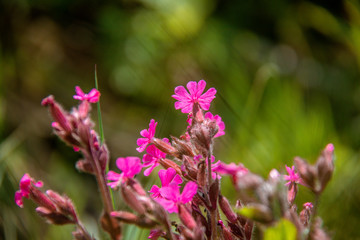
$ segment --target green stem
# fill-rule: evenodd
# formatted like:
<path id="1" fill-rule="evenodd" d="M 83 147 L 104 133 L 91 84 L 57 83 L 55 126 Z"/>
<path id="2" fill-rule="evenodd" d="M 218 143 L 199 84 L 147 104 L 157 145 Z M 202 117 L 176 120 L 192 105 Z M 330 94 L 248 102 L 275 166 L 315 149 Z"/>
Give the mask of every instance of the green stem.
<path id="1" fill-rule="evenodd" d="M 102 119 L 100 103 L 100 98 L 97 104 L 98 121 L 99 125 L 100 141 L 101 146 L 103 144 L 104 140 L 104 135 Z M 110 186 L 109 188 L 110 196 L 113 209 L 115 209 L 115 205 L 114 201 L 113 192 Z M 97 75 L 97 67 L 95 63 L 95 88 L 99 91 Z M 106 164 L 106 169 L 105 167 L 106 173 L 109 171 L 109 160 Z"/>

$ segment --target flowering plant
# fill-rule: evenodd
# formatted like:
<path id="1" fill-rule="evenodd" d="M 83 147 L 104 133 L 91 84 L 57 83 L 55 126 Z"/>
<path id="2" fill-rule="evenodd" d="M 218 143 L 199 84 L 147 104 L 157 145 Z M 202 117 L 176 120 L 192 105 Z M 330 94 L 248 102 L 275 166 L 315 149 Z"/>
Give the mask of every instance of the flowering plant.
<path id="1" fill-rule="evenodd" d="M 225 125 L 220 116 L 208 112 L 216 93 L 215 87 L 204 92 L 207 83 L 201 79 L 198 83 L 190 80 L 185 89 L 182 85 L 175 88 L 175 108 L 188 115 L 186 132 L 178 138 L 172 136 L 170 141 L 166 138 L 156 138 L 157 122 L 151 118 L 148 129 L 141 130 L 136 149 L 139 153 L 146 151 L 142 158 L 132 156 L 117 158 L 116 165 L 121 172 L 108 171 L 109 153 L 106 144 L 100 141 L 90 117 L 91 104 L 99 101 L 100 93 L 94 88 L 87 95 L 77 86 L 74 98 L 80 101 L 79 106 L 68 113 L 50 96 L 42 100 L 42 105 L 48 107 L 54 121 L 52 125 L 55 134 L 66 143 L 82 153 L 83 158 L 76 163 L 76 169 L 94 175 L 97 181 L 104 208 L 100 221 L 102 227 L 112 239 L 122 239 L 122 224 L 131 224 L 151 229 L 149 239 L 222 239 L 230 240 L 241 239 L 247 240 L 256 238 L 267 239 L 331 239 L 321 227 L 321 219 L 316 215 L 319 198 L 330 179 L 334 169 L 333 159 L 334 155 L 334 146 L 328 143 L 314 166 L 299 157 L 294 158 L 294 166 L 286 168 L 288 175 L 282 175 L 275 169 L 271 170 L 266 180 L 248 170 L 243 164 L 225 163 L 219 160 L 215 161 L 213 150 L 215 139 L 225 134 Z M 20 207 L 24 207 L 23 198 L 31 198 L 38 206 L 35 210 L 51 224 L 74 224 L 77 228 L 73 233 L 74 239 L 94 239 L 81 222 L 75 210 L 74 204 L 68 197 L 49 190 L 44 193 L 38 189 L 44 185 L 41 181 L 36 182 L 27 172 L 20 180 L 20 190 L 15 193 L 15 202 Z M 135 176 L 145 168 L 143 175 L 149 176 L 155 168 L 161 168 L 158 173 L 162 186 L 153 185 L 150 189 L 145 190 Z M 238 194 L 237 202 L 233 204 L 221 193 L 221 178 L 231 176 L 234 187 Z M 314 201 L 303 203 L 303 208 L 299 213 L 295 201 L 300 183 L 314 192 Z M 123 201 L 134 211 L 114 210 L 109 187 L 120 191 Z M 176 215 L 176 221 L 170 221 L 170 215 Z"/>

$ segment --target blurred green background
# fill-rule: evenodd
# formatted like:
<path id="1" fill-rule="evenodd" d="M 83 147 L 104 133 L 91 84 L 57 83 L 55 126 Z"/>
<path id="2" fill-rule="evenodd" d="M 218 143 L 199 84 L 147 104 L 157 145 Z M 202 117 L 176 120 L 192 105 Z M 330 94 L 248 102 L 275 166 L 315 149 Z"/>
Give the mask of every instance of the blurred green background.
<path id="1" fill-rule="evenodd" d="M 77 84 L 87 91 L 94 87 L 94 65 L 97 64 L 105 137 L 112 155 L 111 169 L 115 169 L 114 162 L 117 157 L 132 155 L 142 157 L 135 149 L 139 131 L 147 127 L 151 117 L 158 121 L 157 137 L 177 136 L 185 132 L 186 116 L 173 108 L 174 101 L 171 97 L 175 86 L 205 79 L 209 86 L 219 90 L 211 108 L 212 112 L 221 116 L 226 125 L 226 135 L 217 140 L 215 148 L 216 158 L 226 162 L 242 162 L 251 170 L 265 177 L 272 167 L 284 171 L 284 164 L 291 165 L 293 157 L 299 155 L 314 163 L 321 150 L 330 142 L 334 143 L 336 156 L 334 177 L 320 200 L 320 212 L 326 229 L 334 239 L 360 239 L 358 227 L 360 223 L 360 169 L 359 158 L 360 134 L 360 2 L 345 0 L 255 0 L 240 1 L 220 0 L 124 0 L 120 1 L 78 0 L 0 0 L 0 239 L 70 239 L 73 226 L 54 226 L 46 224 L 34 211 L 35 205 L 26 200 L 24 209 L 17 208 L 13 199 L 19 180 L 25 172 L 45 182 L 45 187 L 66 194 L 73 199 L 86 226 L 95 236 L 106 239 L 96 226 L 101 204 L 93 177 L 75 170 L 74 165 L 80 155 L 59 141 L 51 132 L 50 119 L 46 109 L 40 106 L 41 99 L 52 93 L 68 110 L 78 102 L 71 98 Z M 127 239 L 145 239 L 147 232 L 130 226 L 127 230 Z M 305 201 L 310 201 L 314 198 L 307 189 L 300 187 L 298 202 L 299 206 Z M 230 181 L 224 178 L 222 190 L 224 194 L 235 198 Z M 139 176 L 144 185 L 150 186 L 155 180 L 156 173 L 149 179 Z M 96 120 L 96 110 L 92 113 Z"/>

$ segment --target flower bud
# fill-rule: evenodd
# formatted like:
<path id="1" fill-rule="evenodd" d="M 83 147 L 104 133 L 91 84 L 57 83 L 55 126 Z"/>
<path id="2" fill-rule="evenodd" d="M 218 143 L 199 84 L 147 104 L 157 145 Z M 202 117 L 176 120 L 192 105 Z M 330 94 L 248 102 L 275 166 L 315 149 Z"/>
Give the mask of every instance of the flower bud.
<path id="1" fill-rule="evenodd" d="M 155 138 L 153 138 L 151 142 L 161 151 L 172 156 L 174 156 L 178 158 L 180 158 L 180 155 L 178 151 L 170 144 L 166 142 L 161 139 Z"/>
<path id="2" fill-rule="evenodd" d="M 228 199 L 221 195 L 219 195 L 219 205 L 222 211 L 229 221 L 235 224 L 236 222 L 237 224 L 237 216 L 235 212 L 233 211 L 231 206 L 228 200 Z"/>
<path id="3" fill-rule="evenodd" d="M 71 200 L 66 196 L 62 196 L 59 194 L 51 190 L 47 190 L 46 193 L 49 197 L 50 199 L 56 206 L 60 211 L 62 213 L 68 216 L 71 216 L 74 220 L 76 223 L 77 219 L 77 218 L 74 206 Z"/>
<path id="4" fill-rule="evenodd" d="M 201 161 L 198 165 L 197 180 L 198 185 L 202 188 L 204 188 L 205 187 L 207 178 L 206 177 L 206 166 L 205 161 Z"/>
<path id="5" fill-rule="evenodd" d="M 135 194 L 131 188 L 125 185 L 122 185 L 121 190 L 122 195 L 124 200 L 130 208 L 131 208 L 140 214 L 145 214 L 146 211 L 145 208 L 141 202 L 140 202 Z"/>
<path id="6" fill-rule="evenodd" d="M 45 218 L 48 221 L 53 224 L 60 225 L 68 224 L 72 224 L 76 222 L 65 215 L 61 213 L 54 211 L 47 209 L 49 208 L 43 207 L 38 207 L 37 206 L 36 211 L 40 216 Z"/>
<path id="7" fill-rule="evenodd" d="M 332 144 L 328 144 L 318 159 L 316 163 L 316 167 L 320 184 L 321 184 L 321 190 L 319 191 L 323 191 L 330 179 L 331 179 L 334 168 L 333 155 L 334 147 Z"/>
<path id="8" fill-rule="evenodd" d="M 298 191 L 298 187 L 296 183 L 291 183 L 288 187 L 288 192 L 287 196 L 288 202 L 290 205 L 293 205 L 295 199 Z"/>
<path id="9" fill-rule="evenodd" d="M 55 212 L 57 211 L 56 207 L 53 202 L 49 199 L 49 197 L 39 190 L 35 188 L 31 187 L 30 189 L 30 193 L 31 197 L 39 206 L 47 208 L 50 211 Z"/>
<path id="10" fill-rule="evenodd" d="M 315 188 L 316 182 L 316 170 L 314 167 L 314 166 L 309 165 L 306 161 L 299 157 L 295 157 L 294 159 L 294 163 L 296 168 L 297 169 L 304 184 L 314 190 L 316 187 Z"/>
<path id="11" fill-rule="evenodd" d="M 70 123 L 67 116 L 69 114 L 68 113 L 64 111 L 60 105 L 55 101 L 53 96 L 51 95 L 42 100 L 41 104 L 46 107 L 49 107 L 50 112 L 53 118 L 61 127 L 65 132 L 70 133 L 72 130 Z"/>
<path id="12" fill-rule="evenodd" d="M 185 226 L 191 230 L 193 230 L 197 225 L 193 217 L 186 207 L 182 204 L 179 204 L 178 207 L 179 217 L 181 221 Z"/>
<path id="13" fill-rule="evenodd" d="M 171 137 L 173 141 L 173 145 L 177 150 L 179 153 L 179 154 L 188 156 L 193 157 L 195 156 L 191 147 L 188 142 L 179 139 L 175 137 L 171 136 Z"/>
<path id="14" fill-rule="evenodd" d="M 129 184 L 127 185 L 131 187 L 131 189 L 132 189 L 138 194 L 141 196 L 146 196 L 147 194 L 146 192 L 141 185 L 137 180 L 133 178 L 129 178 L 127 182 Z"/>
<path id="15" fill-rule="evenodd" d="M 219 193 L 219 188 L 220 188 L 219 184 L 219 180 L 217 177 L 210 186 L 209 191 L 209 196 L 212 210 L 215 210 L 217 206 L 217 204 Z"/>
<path id="16" fill-rule="evenodd" d="M 221 229 L 222 229 L 223 233 L 224 240 L 232 240 L 234 239 L 233 236 L 228 228 L 229 227 L 227 227 L 223 224 L 222 220 L 219 220 L 218 225 L 220 225 Z"/>
<path id="17" fill-rule="evenodd" d="M 212 132 L 207 125 L 198 123 L 196 124 L 194 124 L 190 131 L 190 135 L 192 140 L 195 145 L 198 145 L 205 149 L 209 149 L 212 142 L 212 137 L 215 135 L 212 135 Z"/>
<path id="18" fill-rule="evenodd" d="M 90 162 L 86 160 L 78 160 L 76 163 L 76 168 L 80 171 L 92 174 L 94 174 L 94 171 L 92 166 Z"/>
<path id="19" fill-rule="evenodd" d="M 156 226 L 157 224 L 156 222 L 144 216 L 142 217 L 137 216 L 134 214 L 129 212 L 121 211 L 115 211 L 110 213 L 110 215 L 120 221 L 123 222 L 130 224 L 134 224 L 140 227 L 147 228 L 152 228 Z"/>
<path id="20" fill-rule="evenodd" d="M 196 181 L 198 173 L 198 169 L 196 169 L 196 167 L 190 157 L 187 156 L 183 156 L 183 165 L 181 169 L 184 172 L 192 179 Z"/>
<path id="21" fill-rule="evenodd" d="M 166 159 L 159 159 L 159 163 L 166 169 L 171 168 L 175 169 L 177 173 L 181 176 L 182 174 L 181 168 L 174 162 L 171 160 L 164 158 Z"/>

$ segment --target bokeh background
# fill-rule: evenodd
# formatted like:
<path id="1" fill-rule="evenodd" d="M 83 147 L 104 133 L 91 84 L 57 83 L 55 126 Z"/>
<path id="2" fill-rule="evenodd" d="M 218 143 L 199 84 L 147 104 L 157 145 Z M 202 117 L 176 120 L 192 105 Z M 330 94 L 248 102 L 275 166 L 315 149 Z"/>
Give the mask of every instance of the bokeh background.
<path id="1" fill-rule="evenodd" d="M 67 110 L 78 103 L 72 98 L 76 84 L 87 91 L 94 87 L 94 65 L 97 64 L 105 138 L 112 155 L 111 169 L 115 169 L 114 162 L 117 157 L 132 155 L 141 157 L 135 150 L 139 131 L 147 127 L 150 119 L 155 118 L 159 123 L 156 137 L 180 136 L 186 129 L 186 115 L 174 109 L 173 88 L 191 81 L 206 80 L 209 87 L 219 90 L 211 108 L 212 112 L 221 116 L 226 124 L 226 135 L 216 141 L 215 156 L 225 162 L 242 162 L 251 170 L 265 177 L 272 167 L 284 172 L 284 164 L 292 165 L 293 156 L 301 156 L 313 163 L 327 143 L 332 142 L 335 146 L 336 157 L 334 177 L 320 200 L 320 213 L 324 221 L 324 226 L 334 239 L 360 239 L 360 187 L 360 169 L 359 158 L 360 134 L 360 2 L 351 0 L 271 0 L 232 1 L 228 0 L 132 0 L 106 1 L 92 0 L 0 0 L 0 239 L 70 239 L 73 226 L 54 226 L 46 224 L 34 212 L 35 204 L 25 200 L 25 209 L 16 207 L 13 198 L 19 180 L 25 172 L 45 182 L 45 188 L 68 194 L 74 201 L 81 217 L 89 231 L 99 238 L 107 239 L 96 226 L 101 204 L 93 177 L 75 170 L 74 165 L 80 155 L 58 140 L 51 131 L 50 118 L 46 109 L 40 106 L 41 99 L 52 93 Z M 126 239 L 145 239 L 147 232 L 129 226 Z M 236 196 L 229 180 L 223 178 L 222 191 L 234 201 Z M 312 200 L 313 196 L 307 189 L 300 187 L 298 204 Z M 156 181 L 156 172 L 149 178 L 139 177 L 147 188 Z M 94 110 L 93 115 L 96 123 L 97 116 Z"/>

